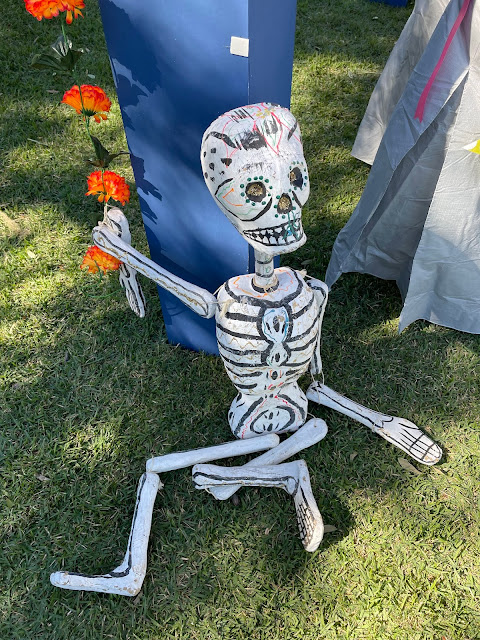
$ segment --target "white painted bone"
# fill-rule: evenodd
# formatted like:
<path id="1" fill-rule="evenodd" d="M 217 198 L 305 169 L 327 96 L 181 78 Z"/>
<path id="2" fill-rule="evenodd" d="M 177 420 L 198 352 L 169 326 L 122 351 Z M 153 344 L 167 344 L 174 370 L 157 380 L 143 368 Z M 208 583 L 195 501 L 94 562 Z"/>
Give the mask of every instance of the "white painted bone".
<path id="1" fill-rule="evenodd" d="M 209 318 L 214 316 L 217 304 L 215 296 L 205 289 L 186 281 L 163 268 L 139 252 L 112 232 L 103 222 L 93 229 L 93 243 L 107 253 L 114 256 L 125 264 L 153 281 L 179 299 L 186 305 L 202 317 Z"/>
<path id="2" fill-rule="evenodd" d="M 310 371 L 313 376 L 318 375 L 322 373 L 321 344 L 321 332 L 324 314 L 327 306 L 329 290 L 327 285 L 321 281 L 316 279 L 311 279 L 306 282 L 312 290 L 320 310 L 318 318 L 318 336 L 315 350 L 310 365 Z"/>
<path id="3" fill-rule="evenodd" d="M 427 465 L 433 465 L 441 459 L 442 451 L 438 445 L 412 422 L 403 418 L 391 416 L 371 410 L 357 403 L 334 391 L 320 382 L 313 382 L 306 393 L 308 399 L 333 409 L 350 417 L 368 427 L 374 432 L 409 455 L 418 462 Z"/>
<path id="4" fill-rule="evenodd" d="M 288 463 L 254 467 L 224 467 L 206 464 L 194 465 L 192 472 L 192 477 L 196 488 L 209 490 L 213 487 L 224 485 L 233 485 L 268 487 L 277 487 L 282 488 L 294 497 L 294 501 L 301 539 L 306 551 L 312 552 L 317 549 L 323 537 L 323 522 L 311 489 L 310 480 L 307 466 L 303 459 Z"/>
<path id="5" fill-rule="evenodd" d="M 327 425 L 323 420 L 315 418 L 310 420 L 295 433 L 286 439 L 277 446 L 246 463 L 243 467 L 247 467 L 269 465 L 277 465 L 281 463 L 299 452 L 315 444 L 324 438 L 328 430 Z M 231 497 L 242 486 L 239 484 L 235 485 L 209 487 L 208 490 L 217 500 L 225 500 Z"/>
<path id="6" fill-rule="evenodd" d="M 119 280 L 121 285 L 124 290 L 130 307 L 136 315 L 143 318 L 145 315 L 145 300 L 142 289 L 138 281 L 136 271 L 122 262 L 119 269 Z M 131 244 L 131 236 L 127 219 L 123 213 L 119 208 L 112 208 L 106 212 L 104 222 L 113 233 L 128 244 Z"/>
<path id="7" fill-rule="evenodd" d="M 157 474 L 151 473 L 144 473 L 140 479 L 137 492 L 137 497 L 127 549 L 123 562 L 116 568 L 107 574 L 99 575 L 90 575 L 63 571 L 52 573 L 50 579 L 52 585 L 65 589 L 91 591 L 129 596 L 136 596 L 141 589 L 146 572 L 148 543 L 151 526 L 153 507 L 158 489 L 163 486 Z"/>
<path id="8" fill-rule="evenodd" d="M 237 456 L 243 455 L 277 447 L 280 440 L 279 436 L 275 434 L 268 434 L 257 438 L 246 440 L 239 440 L 225 443 L 215 446 L 173 453 L 162 456 L 152 458 L 147 461 L 146 468 L 147 472 L 152 472 L 159 473 L 189 467 L 199 463 Z"/>

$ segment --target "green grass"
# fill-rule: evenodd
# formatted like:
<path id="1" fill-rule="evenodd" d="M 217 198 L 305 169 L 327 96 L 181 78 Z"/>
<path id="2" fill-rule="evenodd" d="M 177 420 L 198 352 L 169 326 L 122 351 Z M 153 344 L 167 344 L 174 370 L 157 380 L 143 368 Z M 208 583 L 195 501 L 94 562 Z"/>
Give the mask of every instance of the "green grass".
<path id="1" fill-rule="evenodd" d="M 8 228 L 0 221 L 0 475 L 1 479 L 0 634 L 1 640 L 124 640 L 319 640 L 472 640 L 480 637 L 479 369 L 480 338 L 419 322 L 397 336 L 401 300 L 395 285 L 365 276 L 344 275 L 334 287 L 324 323 L 323 357 L 328 385 L 372 407 L 410 418 L 426 428 L 447 452 L 440 466 L 411 475 L 397 463 L 401 453 L 357 424 L 324 408 L 310 407 L 313 414 L 327 419 L 330 433 L 322 443 L 304 453 L 324 522 L 336 527 L 314 554 L 305 554 L 298 538 L 292 500 L 275 490 L 242 490 L 239 505 L 218 502 L 193 488 L 188 469 L 165 474 L 154 512 L 147 576 L 140 596 L 133 598 L 57 590 L 49 584 L 49 572 L 62 568 L 90 572 L 108 571 L 118 563 L 125 551 L 138 479 L 149 456 L 230 440 L 226 415 L 234 390 L 219 359 L 168 345 L 155 287 L 144 282 L 149 311 L 142 321 L 130 312 L 115 275 L 99 280 L 78 270 L 100 209 L 94 198 L 84 198 L 87 144 L 72 109 L 57 105 L 69 83 L 65 78 L 31 70 L 27 61 L 38 48 L 52 41 L 53 25 L 27 16 L 21 1 L 0 0 L 4 10 L 0 30 L 1 211 L 13 221 Z M 361 195 L 369 168 L 349 156 L 357 128 L 376 80 L 411 10 L 358 0 L 299 0 L 292 106 L 301 123 L 313 190 L 304 217 L 309 243 L 283 262 L 323 277 L 334 240 Z M 96 3 L 87 0 L 86 20 L 72 26 L 76 44 L 90 49 L 79 64 L 84 82 L 89 74 L 112 95 L 114 90 Z M 115 150 L 126 148 L 118 105 L 114 104 L 111 117 L 101 128 L 103 142 Z M 136 197 L 128 208 L 136 247 L 147 250 Z M 133 184 L 127 159 L 117 165 Z"/>

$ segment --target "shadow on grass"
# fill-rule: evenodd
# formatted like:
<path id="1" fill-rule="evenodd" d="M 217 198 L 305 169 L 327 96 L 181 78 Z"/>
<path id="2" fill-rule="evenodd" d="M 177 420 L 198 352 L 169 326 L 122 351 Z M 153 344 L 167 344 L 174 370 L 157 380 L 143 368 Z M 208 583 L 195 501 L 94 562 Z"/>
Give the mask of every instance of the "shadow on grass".
<path id="1" fill-rule="evenodd" d="M 22 376 L 5 387 L 4 476 L 23 498 L 8 509 L 6 545 L 10 565 L 21 568 L 10 579 L 13 592 L 21 588 L 27 574 L 21 569 L 26 562 L 33 581 L 29 592 L 46 601 L 44 625 L 62 613 L 65 604 L 78 612 L 91 604 L 103 615 L 141 622 L 143 612 L 127 603 L 119 614 L 116 597 L 62 592 L 49 586 L 48 573 L 61 568 L 95 573 L 111 570 L 123 556 L 130 526 L 137 482 L 148 456 L 214 444 L 231 439 L 226 416 L 234 392 L 219 359 L 166 345 L 153 284 L 146 286 L 152 309 L 144 322 L 131 315 L 119 290 L 106 305 L 88 307 L 89 299 L 79 300 L 74 290 L 46 303 L 41 313 L 50 320 L 35 345 L 18 343 L 14 337 L 5 345 Z M 302 574 L 317 565 L 330 547 L 340 544 L 355 528 L 349 505 L 352 497 L 390 502 L 401 521 L 406 512 L 419 523 L 418 531 L 409 530 L 410 537 L 425 534 L 425 513 L 443 523 L 438 539 L 445 539 L 458 529 L 458 512 L 445 505 L 434 512 L 414 499 L 420 482 L 427 486 L 431 471 L 424 471 L 420 479 L 403 474 L 396 461 L 399 452 L 361 426 L 326 409 L 309 408 L 326 419 L 331 430 L 323 443 L 302 454 L 310 469 L 313 489 L 326 523 L 337 527 L 313 556 L 306 555 L 299 542 L 292 500 L 278 491 L 242 490 L 239 507 L 217 502 L 192 487 L 189 469 L 164 475 L 165 486 L 155 508 L 144 597 L 151 605 L 154 600 L 173 625 L 184 613 L 200 606 L 214 606 L 220 590 L 236 589 L 257 616 L 264 603 L 266 583 L 288 591 Z M 458 361 L 455 376 L 439 385 L 446 371 L 444 363 L 454 342 L 478 355 L 478 341 L 449 331 L 414 331 L 396 338 L 384 326 L 394 315 L 394 309 L 383 306 L 384 284 L 364 290 L 355 284 L 353 275 L 350 302 L 359 313 L 343 322 L 328 315 L 325 322 L 324 360 L 328 384 L 374 408 L 416 419 L 434 417 L 439 401 L 451 405 L 446 421 L 464 419 L 468 409 L 478 405 L 478 395 L 468 398 L 473 378 L 469 362 Z M 29 616 L 29 596 L 22 605 L 14 604 L 12 622 Z M 61 322 L 69 324 L 50 341 L 47 332 Z M 117 286 L 113 277 L 103 290 L 111 294 Z M 442 443 L 441 424 L 432 425 L 436 438 Z M 319 593 L 329 600 L 329 588 L 319 585 Z M 378 368 L 378 362 L 389 363 L 388 370 Z"/>

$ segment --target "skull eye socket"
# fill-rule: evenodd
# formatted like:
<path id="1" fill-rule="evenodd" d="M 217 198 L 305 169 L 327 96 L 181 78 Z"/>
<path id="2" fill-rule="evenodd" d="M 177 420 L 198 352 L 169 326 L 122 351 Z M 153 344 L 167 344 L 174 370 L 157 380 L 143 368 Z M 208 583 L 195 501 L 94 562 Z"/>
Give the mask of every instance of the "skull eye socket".
<path id="1" fill-rule="evenodd" d="M 277 207 L 277 211 L 282 214 L 286 214 L 290 212 L 291 211 L 293 207 L 291 198 L 286 194 L 283 194 L 278 201 Z"/>
<path id="2" fill-rule="evenodd" d="M 245 193 L 248 199 L 252 200 L 254 202 L 261 202 L 265 197 L 267 192 L 265 187 L 262 182 L 252 182 L 248 184 L 245 190 Z"/>
<path id="3" fill-rule="evenodd" d="M 290 172 L 290 183 L 295 187 L 299 187 L 300 189 L 303 185 L 303 176 L 301 171 L 299 167 L 294 167 Z"/>

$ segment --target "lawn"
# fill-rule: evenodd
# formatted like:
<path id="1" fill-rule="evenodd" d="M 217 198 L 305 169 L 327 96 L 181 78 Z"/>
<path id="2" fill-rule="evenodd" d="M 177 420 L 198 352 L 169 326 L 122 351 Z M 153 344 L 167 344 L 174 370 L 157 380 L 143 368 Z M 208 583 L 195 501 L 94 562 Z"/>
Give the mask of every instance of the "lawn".
<path id="1" fill-rule="evenodd" d="M 155 286 L 143 280 L 149 310 L 143 320 L 131 313 L 115 274 L 100 279 L 78 269 L 101 209 L 95 198 L 85 198 L 87 145 L 74 110 L 58 104 L 69 81 L 28 67 L 32 55 L 52 40 L 52 23 L 28 16 L 21 0 L 0 0 L 3 10 L 0 32 L 0 159 L 0 475 L 1 479 L 0 634 L 1 640 L 320 640 L 472 640 L 480 637 L 479 338 L 419 321 L 397 335 L 401 300 L 396 285 L 366 276 L 343 275 L 332 291 L 323 327 L 323 358 L 327 385 L 376 409 L 409 418 L 425 428 L 444 447 L 445 455 L 438 467 L 407 471 L 397 460 L 404 455 L 360 425 L 325 408 L 311 406 L 311 413 L 328 421 L 329 433 L 323 442 L 304 452 L 320 512 L 331 527 L 318 551 L 307 555 L 299 541 L 292 500 L 275 489 L 243 489 L 238 504 L 219 502 L 193 488 L 189 469 L 167 473 L 154 510 L 147 575 L 141 593 L 135 598 L 60 590 L 49 585 L 49 573 L 61 569 L 101 574 L 117 565 L 125 552 L 139 476 L 150 456 L 229 441 L 227 410 L 235 392 L 218 358 L 168 345 Z M 349 156 L 356 131 L 378 76 L 413 6 L 398 8 L 365 0 L 298 0 L 292 108 L 301 123 L 311 180 L 311 196 L 303 215 L 309 243 L 282 262 L 323 278 L 335 236 L 350 216 L 366 182 L 368 167 Z M 98 83 L 113 97 L 115 93 L 96 1 L 86 0 L 86 21 L 71 26 L 76 44 L 89 50 L 80 62 L 80 81 Z M 127 148 L 117 101 L 102 128 L 102 141 L 113 151 Z M 136 195 L 128 207 L 135 247 L 148 252 Z M 134 184 L 127 156 L 116 166 Z"/>

